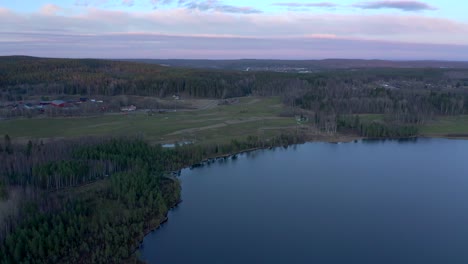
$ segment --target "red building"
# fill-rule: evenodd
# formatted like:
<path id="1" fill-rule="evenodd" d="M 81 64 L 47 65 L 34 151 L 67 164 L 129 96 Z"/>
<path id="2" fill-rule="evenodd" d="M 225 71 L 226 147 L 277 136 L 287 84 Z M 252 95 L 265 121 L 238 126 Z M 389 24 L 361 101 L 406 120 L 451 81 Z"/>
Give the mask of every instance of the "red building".
<path id="1" fill-rule="evenodd" d="M 66 103 L 65 101 L 59 100 L 55 100 L 51 102 L 51 105 L 55 107 L 64 107 Z"/>

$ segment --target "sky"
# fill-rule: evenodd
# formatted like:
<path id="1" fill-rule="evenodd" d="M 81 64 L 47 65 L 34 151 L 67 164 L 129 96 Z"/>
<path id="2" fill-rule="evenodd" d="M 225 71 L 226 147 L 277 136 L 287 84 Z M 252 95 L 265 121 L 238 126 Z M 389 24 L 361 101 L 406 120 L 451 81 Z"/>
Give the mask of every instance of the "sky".
<path id="1" fill-rule="evenodd" d="M 337 58 L 408 60 L 468 60 L 468 1 L 452 0 L 330 0 L 318 1 L 296 0 L 83 0 L 0 0 L 0 55 L 27 55 L 45 57 L 88 58 L 232 59 L 250 58 L 259 59 L 314 59 Z"/>

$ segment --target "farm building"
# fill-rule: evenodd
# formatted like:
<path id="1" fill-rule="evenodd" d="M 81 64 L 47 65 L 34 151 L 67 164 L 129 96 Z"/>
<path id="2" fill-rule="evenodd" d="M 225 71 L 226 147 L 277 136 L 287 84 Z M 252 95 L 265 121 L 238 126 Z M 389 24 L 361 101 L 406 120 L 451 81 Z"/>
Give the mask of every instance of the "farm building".
<path id="1" fill-rule="evenodd" d="M 121 111 L 124 112 L 129 112 L 134 111 L 136 110 L 136 106 L 132 105 L 128 106 L 121 107 Z"/>
<path id="2" fill-rule="evenodd" d="M 65 101 L 61 100 L 55 100 L 51 102 L 51 105 L 55 107 L 64 107 L 66 103 Z"/>

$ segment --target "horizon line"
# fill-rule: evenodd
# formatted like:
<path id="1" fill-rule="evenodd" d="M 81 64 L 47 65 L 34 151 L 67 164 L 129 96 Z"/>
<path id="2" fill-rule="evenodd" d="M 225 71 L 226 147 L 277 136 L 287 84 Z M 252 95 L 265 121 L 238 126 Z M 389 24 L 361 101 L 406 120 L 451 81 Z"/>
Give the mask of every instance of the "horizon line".
<path id="1" fill-rule="evenodd" d="M 357 60 L 363 61 L 402 62 L 447 62 L 464 63 L 468 63 L 468 60 L 450 60 L 428 59 L 387 59 L 375 58 L 371 59 L 357 58 L 341 58 L 337 57 L 323 58 L 292 59 L 267 58 L 241 58 L 237 59 L 227 58 L 225 59 L 193 58 L 184 59 L 180 58 L 154 58 L 132 57 L 121 58 L 101 57 L 65 57 L 39 56 L 20 54 L 13 54 L 9 55 L 0 55 L 0 58 L 9 57 L 25 57 L 43 59 L 74 59 L 78 60 L 83 59 L 108 60 L 163 60 L 196 61 L 200 60 L 211 61 L 240 61 L 245 60 L 268 61 L 315 61 L 344 60 L 348 61 Z"/>

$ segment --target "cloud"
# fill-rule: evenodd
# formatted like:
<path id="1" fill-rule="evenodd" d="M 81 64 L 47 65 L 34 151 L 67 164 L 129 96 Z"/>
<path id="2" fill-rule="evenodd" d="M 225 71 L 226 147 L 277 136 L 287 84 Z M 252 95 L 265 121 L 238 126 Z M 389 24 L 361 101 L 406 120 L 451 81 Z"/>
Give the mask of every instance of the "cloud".
<path id="1" fill-rule="evenodd" d="M 85 32 L 89 33 L 138 31 L 145 32 L 164 32 L 176 34 L 183 33 L 225 34 L 251 36 L 287 36 L 304 34 L 323 33 L 335 34 L 339 36 L 364 36 L 368 38 L 382 37 L 405 40 L 401 35 L 412 35 L 414 40 L 421 39 L 428 40 L 420 37 L 427 34 L 440 35 L 432 41 L 440 41 L 444 38 L 448 41 L 455 36 L 468 33 L 468 24 L 457 22 L 452 20 L 414 15 L 368 15 L 364 16 L 357 14 L 344 15 L 336 14 L 296 14 L 292 16 L 285 14 L 272 14 L 264 13 L 253 16 L 242 16 L 213 12 L 194 12 L 190 9 L 179 8 L 175 9 L 160 9 L 143 12 L 133 12 L 119 11 L 91 8 L 83 10 L 80 14 L 59 17 L 49 16 L 38 13 L 27 14 L 19 13 L 10 13 L 21 22 L 8 24 L 8 21 L 3 21 L 7 16 L 0 16 L 0 33 L 3 28 L 7 30 L 23 29 L 31 31 L 40 28 L 72 29 L 77 32 Z M 467 43 L 466 34 L 464 38 Z"/>
<path id="2" fill-rule="evenodd" d="M 415 11 L 432 10 L 436 10 L 438 9 L 434 7 L 423 2 L 415 1 L 378 1 L 374 2 L 363 2 L 352 5 L 355 7 L 363 9 L 398 9 L 404 11 Z"/>
<path id="3" fill-rule="evenodd" d="M 192 10 L 202 11 L 209 12 L 234 13 L 243 14 L 250 14 L 261 13 L 263 12 L 252 7 L 228 5 L 219 0 L 150 0 L 150 4 L 151 3 L 155 9 L 156 8 L 174 3 L 176 3 L 179 8 L 184 8 Z"/>
<path id="4" fill-rule="evenodd" d="M 300 13 L 291 14 L 263 13 L 252 15 L 245 15 L 237 13 L 221 12 L 210 6 L 207 12 L 201 10 L 182 7 L 171 9 L 157 9 L 144 12 L 134 12 L 85 8 L 73 13 L 62 12 L 60 16 L 47 12 L 22 13 L 0 8 L 0 54 L 27 54 L 40 56 L 77 57 L 164 57 L 219 58 L 225 56 L 231 58 L 241 57 L 272 58 L 299 58 L 303 55 L 308 58 L 337 57 L 346 57 L 403 58 L 403 54 L 409 58 L 413 58 L 417 55 L 423 59 L 423 50 L 427 60 L 452 56 L 457 50 L 461 56 L 467 56 L 468 35 L 468 24 L 446 19 L 417 15 L 389 14 L 385 15 L 333 14 L 322 14 Z M 364 53 L 368 47 L 369 54 Z M 416 47 L 422 48 L 420 53 Z"/>
<path id="5" fill-rule="evenodd" d="M 337 7 L 338 5 L 334 3 L 328 2 L 308 3 L 290 2 L 279 2 L 271 4 L 275 6 L 295 7 L 317 7 L 330 8 Z"/>
<path id="6" fill-rule="evenodd" d="M 87 7 L 94 6 L 99 6 L 108 3 L 108 0 L 75 0 L 74 5 L 75 3 L 75 6 Z"/>
<path id="7" fill-rule="evenodd" d="M 246 37 L 291 37 L 318 34 L 326 34 L 335 35 L 339 38 L 389 40 L 393 41 L 456 44 L 468 44 L 468 24 L 445 19 L 414 15 L 368 15 L 364 16 L 357 14 L 342 15 L 338 14 L 318 14 L 302 13 L 293 15 L 264 13 L 252 15 L 244 15 L 236 13 L 216 12 L 216 7 L 210 6 L 205 8 L 198 6 L 194 9 L 184 8 L 150 10 L 145 12 L 132 12 L 109 10 L 94 8 L 81 9 L 80 13 L 64 14 L 60 16 L 47 15 L 41 12 L 27 14 L 4 11 L 0 17 L 0 32 L 56 32 L 70 31 L 79 34 L 100 34 L 112 32 L 119 33 L 131 32 L 177 34 L 183 35 L 192 34 L 232 35 Z M 208 9 L 214 12 L 205 12 L 200 9 Z"/>
<path id="8" fill-rule="evenodd" d="M 162 5 L 166 5 L 170 4 L 174 2 L 174 0 L 151 0 L 149 1 L 151 5 L 157 7 L 155 6 Z M 185 1 L 186 0 L 178 0 L 179 3 L 181 3 Z"/>
<path id="9" fill-rule="evenodd" d="M 43 6 L 42 6 L 40 10 L 40 13 L 46 15 L 54 15 L 58 12 L 62 10 L 59 6 L 52 4 L 47 4 Z"/>
<path id="10" fill-rule="evenodd" d="M 190 9 L 194 10 L 207 11 L 212 11 L 230 13 L 239 13 L 246 14 L 263 13 L 259 10 L 251 7 L 241 7 L 224 4 L 217 0 L 204 0 L 200 1 L 179 1 L 180 6 Z"/>
<path id="11" fill-rule="evenodd" d="M 336 39 L 338 38 L 337 35 L 333 34 L 323 34 L 318 33 L 314 34 L 311 34 L 303 36 L 306 37 L 318 39 Z"/>
<path id="12" fill-rule="evenodd" d="M 129 7 L 134 5 L 134 0 L 122 0 L 122 4 L 126 6 L 130 6 Z"/>
<path id="13" fill-rule="evenodd" d="M 2 34 L 0 56 L 5 55 L 20 54 L 47 57 L 98 58 L 164 58 L 207 59 L 238 59 L 245 58 L 268 59 L 311 59 L 342 58 L 418 60 L 430 59 L 441 60 L 468 60 L 468 45 L 452 45 L 412 44 L 377 41 L 319 38 L 258 38 L 203 36 L 178 36 L 159 34 L 127 33 L 87 35 L 34 33 L 29 34 L 12 32 L 13 33 Z"/>

